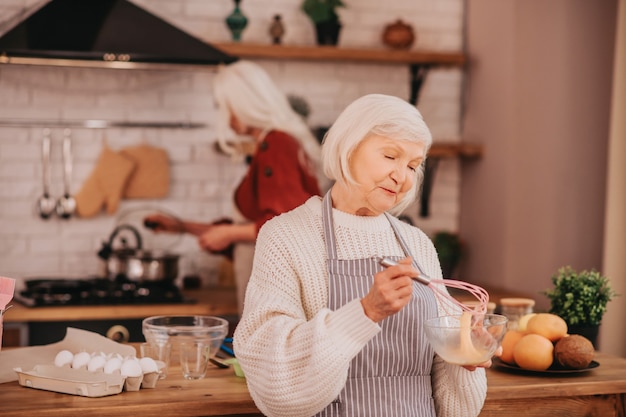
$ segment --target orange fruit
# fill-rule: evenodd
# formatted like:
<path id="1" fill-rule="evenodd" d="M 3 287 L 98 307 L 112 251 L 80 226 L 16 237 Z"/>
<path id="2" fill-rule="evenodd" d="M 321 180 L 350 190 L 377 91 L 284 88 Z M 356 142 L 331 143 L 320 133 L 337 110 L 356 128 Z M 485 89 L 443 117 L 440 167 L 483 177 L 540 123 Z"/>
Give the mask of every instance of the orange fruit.
<path id="1" fill-rule="evenodd" d="M 553 342 L 557 341 L 567 335 L 568 327 L 564 319 L 554 314 L 548 313 L 538 313 L 530 318 L 526 326 L 526 332 L 543 336 Z"/>
<path id="2" fill-rule="evenodd" d="M 544 371 L 552 365 L 554 357 L 554 346 L 552 342 L 545 337 L 538 334 L 525 334 L 515 345 L 513 355 L 514 361 L 520 368 L 535 371 Z"/>
<path id="3" fill-rule="evenodd" d="M 513 356 L 514 348 L 518 341 L 524 336 L 523 332 L 516 330 L 508 330 L 505 334 L 502 340 L 501 347 L 502 345 L 502 353 L 499 359 L 509 364 L 514 364 L 515 362 Z"/>

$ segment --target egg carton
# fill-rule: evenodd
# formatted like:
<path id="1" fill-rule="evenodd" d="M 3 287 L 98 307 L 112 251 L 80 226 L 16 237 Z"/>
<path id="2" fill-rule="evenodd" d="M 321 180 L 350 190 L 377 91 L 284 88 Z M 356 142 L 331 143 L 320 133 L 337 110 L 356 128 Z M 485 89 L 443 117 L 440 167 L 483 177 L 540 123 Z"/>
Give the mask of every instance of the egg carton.
<path id="1" fill-rule="evenodd" d="M 154 388 L 159 378 L 159 364 L 148 357 L 140 360 L 133 358 L 127 358 L 123 360 L 118 354 L 108 355 L 99 353 L 91 354 L 84 352 L 80 352 L 75 355 L 65 349 L 58 354 L 54 365 L 36 365 L 31 371 L 24 371 L 20 368 L 15 368 L 20 385 L 27 387 L 89 397 L 98 397 L 117 394 L 123 391 L 137 391 L 141 388 Z M 142 369 L 139 362 L 147 359 L 153 362 L 153 367 Z"/>
<path id="2" fill-rule="evenodd" d="M 135 347 L 120 344 L 97 334 L 78 329 L 68 328 L 67 336 L 63 341 L 52 345 L 24 348 L 33 354 L 18 364 L 20 366 L 12 369 L 16 372 L 19 384 L 26 387 L 89 397 L 99 397 L 117 394 L 123 391 L 137 391 L 141 388 L 155 388 L 159 374 L 164 363 L 145 358 L 137 359 Z M 153 361 L 142 368 L 140 361 Z"/>
<path id="3" fill-rule="evenodd" d="M 18 381 L 20 385 L 31 388 L 88 397 L 100 397 L 118 394 L 123 390 L 126 378 L 121 376 L 121 374 L 109 374 L 89 372 L 85 370 L 61 368 L 54 365 L 36 365 L 31 371 L 24 371 L 20 368 L 14 368 L 18 376 Z"/>

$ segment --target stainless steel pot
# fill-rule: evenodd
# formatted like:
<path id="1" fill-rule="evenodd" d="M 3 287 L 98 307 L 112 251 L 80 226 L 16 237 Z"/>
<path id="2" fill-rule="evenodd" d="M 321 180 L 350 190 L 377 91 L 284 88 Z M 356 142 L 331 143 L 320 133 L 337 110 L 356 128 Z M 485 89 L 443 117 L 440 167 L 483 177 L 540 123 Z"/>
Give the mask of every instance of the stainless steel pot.
<path id="1" fill-rule="evenodd" d="M 142 249 L 142 239 L 137 229 L 129 225 L 124 224 L 115 228 L 108 241 L 104 243 L 97 255 L 104 261 L 105 271 L 105 275 L 110 279 L 115 279 L 119 276 L 123 276 L 132 281 L 139 282 L 172 282 L 177 278 L 179 270 L 178 267 L 180 255 L 174 254 L 164 251 L 150 251 Z M 124 230 L 128 230 L 134 235 L 136 242 L 136 247 L 129 247 L 126 240 L 122 238 L 122 247 L 118 249 L 113 249 L 113 244 L 118 234 Z"/>
<path id="2" fill-rule="evenodd" d="M 152 281 L 163 281 L 170 282 L 175 280 L 178 275 L 178 267 L 179 255 L 156 251 L 131 250 L 130 253 L 127 251 L 114 251 L 113 255 L 107 260 L 107 275 L 110 277 L 116 277 L 121 274 L 126 276 L 129 280 L 141 282 Z"/>

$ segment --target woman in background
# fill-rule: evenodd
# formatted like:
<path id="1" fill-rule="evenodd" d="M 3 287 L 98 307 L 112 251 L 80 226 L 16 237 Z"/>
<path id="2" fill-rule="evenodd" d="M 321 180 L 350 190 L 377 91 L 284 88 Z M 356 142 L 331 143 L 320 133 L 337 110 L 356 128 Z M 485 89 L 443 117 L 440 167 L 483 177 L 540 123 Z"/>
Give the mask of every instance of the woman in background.
<path id="1" fill-rule="evenodd" d="M 218 110 L 218 140 L 222 148 L 228 148 L 227 143 L 232 140 L 233 134 L 250 137 L 254 142 L 255 147 L 247 172 L 235 191 L 233 222 L 204 223 L 178 220 L 155 214 L 144 219 L 152 223 L 155 231 L 184 232 L 197 236 L 200 247 L 212 253 L 224 253 L 233 245 L 233 261 L 239 311 L 242 311 L 246 286 L 251 272 L 255 241 L 259 230 L 266 221 L 303 203 L 311 196 L 320 194 L 318 171 L 320 156 L 320 145 L 300 115 L 293 110 L 285 94 L 280 91 L 265 71 L 253 62 L 239 61 L 232 64 L 220 67 L 214 79 L 213 91 Z"/>
<path id="2" fill-rule="evenodd" d="M 314 196 L 301 206 L 266 223 L 260 231 L 243 315 L 235 331 L 234 347 L 252 397 L 260 410 L 269 417 L 350 416 L 454 417 L 477 416 L 483 406 L 487 387 L 484 369 L 448 364 L 435 354 L 425 335 L 424 321 L 445 313 L 431 288 L 414 281 L 419 264 L 427 276 L 440 280 L 442 274 L 436 251 L 430 239 L 419 229 L 395 218 L 415 199 L 423 177 L 423 164 L 432 141 L 430 132 L 417 109 L 400 98 L 371 93 L 348 105 L 326 134 L 322 148 L 322 161 L 325 174 L 335 182 L 324 198 Z M 400 264 L 385 269 L 378 263 L 381 257 L 391 258 Z"/>

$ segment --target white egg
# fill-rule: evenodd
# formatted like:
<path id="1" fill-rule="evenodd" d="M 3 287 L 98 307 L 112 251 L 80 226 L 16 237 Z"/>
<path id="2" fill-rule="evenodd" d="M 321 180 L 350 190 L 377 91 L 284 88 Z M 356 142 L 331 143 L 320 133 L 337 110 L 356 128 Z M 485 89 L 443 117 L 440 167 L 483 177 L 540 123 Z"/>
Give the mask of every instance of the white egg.
<path id="1" fill-rule="evenodd" d="M 119 371 L 122 365 L 122 361 L 120 358 L 116 357 L 111 357 L 113 358 L 108 359 L 104 367 L 104 372 L 107 374 L 111 374 L 117 371 Z"/>
<path id="2" fill-rule="evenodd" d="M 139 360 L 139 363 L 144 374 L 145 373 L 157 372 L 158 370 L 157 364 L 152 358 L 148 357 L 144 357 Z"/>
<path id="3" fill-rule="evenodd" d="M 89 362 L 91 359 L 91 355 L 87 352 L 82 351 L 76 354 L 73 359 L 72 364 L 72 368 L 79 369 L 87 366 Z"/>
<path id="4" fill-rule="evenodd" d="M 105 357 L 101 355 L 97 355 L 92 357 L 87 366 L 87 370 L 91 372 L 102 371 L 107 361 Z"/>
<path id="5" fill-rule="evenodd" d="M 129 377 L 137 377 L 143 375 L 142 369 L 139 363 L 136 359 L 127 359 L 122 365 L 120 369 L 122 376 Z"/>
<path id="6" fill-rule="evenodd" d="M 68 350 L 62 350 L 57 353 L 54 362 L 57 367 L 61 367 L 72 364 L 74 358 L 74 354 Z"/>

